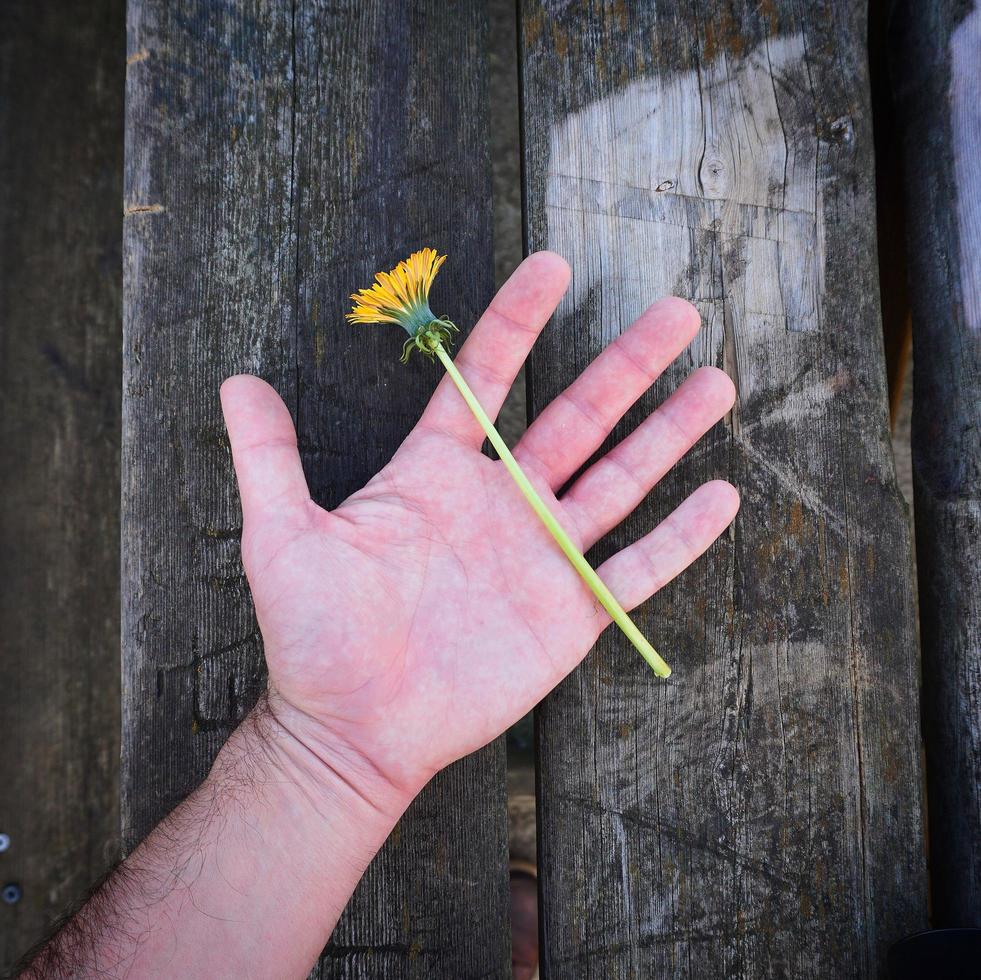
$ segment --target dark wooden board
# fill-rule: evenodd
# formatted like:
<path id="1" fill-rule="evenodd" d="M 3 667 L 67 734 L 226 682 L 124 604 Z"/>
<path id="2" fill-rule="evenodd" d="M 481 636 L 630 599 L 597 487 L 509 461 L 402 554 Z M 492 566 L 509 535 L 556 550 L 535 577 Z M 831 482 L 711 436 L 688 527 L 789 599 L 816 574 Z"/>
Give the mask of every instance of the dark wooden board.
<path id="1" fill-rule="evenodd" d="M 432 296 L 439 313 L 449 301 L 461 327 L 473 324 L 492 295 L 494 283 L 486 76 L 487 24 L 482 2 L 353 3 L 332 14 L 316 7 L 298 7 L 296 25 L 296 234 L 297 416 L 306 471 L 315 500 L 333 507 L 385 464 L 419 414 L 442 373 L 438 365 L 398 363 L 399 330 L 345 325 L 340 319 L 352 284 L 368 284 L 377 269 L 390 268 L 411 249 L 429 244 L 449 254 Z M 439 776 L 418 799 L 358 889 L 318 970 L 320 978 L 503 977 L 510 975 L 504 746 L 503 738 Z"/>
<path id="2" fill-rule="evenodd" d="M 697 565 L 637 613 L 641 626 L 676 669 L 669 682 L 658 681 L 617 633 L 608 631 L 583 666 L 542 705 L 537 717 L 544 978 L 879 976 L 888 943 L 926 925 L 918 697 L 919 660 L 914 630 L 909 530 L 891 456 L 877 287 L 872 149 L 863 5 L 856 3 L 525 3 L 522 10 L 523 116 L 528 243 L 565 253 L 574 268 L 573 284 L 528 369 L 531 406 L 536 413 L 653 299 L 671 292 L 695 301 L 706 323 L 689 353 L 621 425 L 620 437 L 699 363 L 724 367 L 738 385 L 737 407 L 631 519 L 594 550 L 596 561 L 645 532 L 703 480 L 725 476 L 741 489 L 743 504 L 734 528 Z"/>
<path id="3" fill-rule="evenodd" d="M 24 895 L 17 905 L 0 904 L 0 974 L 37 941 L 61 912 L 80 898 L 118 852 L 118 573 L 119 375 L 121 332 L 121 233 L 124 6 L 121 0 L 37 4 L 13 1 L 0 5 L 0 576 L 0 635 L 3 641 L 0 704 L 0 832 L 10 835 L 11 847 L 0 855 L 0 884 L 18 882 Z"/>
<path id="4" fill-rule="evenodd" d="M 911 297 L 914 333 L 914 390 L 912 443 L 923 666 L 923 715 L 929 807 L 932 913 L 934 926 L 981 926 L 981 544 L 981 179 L 976 168 L 981 142 L 978 107 L 981 102 L 981 13 L 969 3 L 934 0 L 928 3 L 897 3 L 892 22 L 893 80 L 904 130 Z"/>
<path id="5" fill-rule="evenodd" d="M 241 370 L 261 374 L 282 393 L 297 422 L 301 450 L 313 495 L 333 507 L 383 465 L 417 418 L 439 375 L 423 361 L 404 368 L 396 330 L 351 328 L 343 320 L 348 294 L 415 248 L 430 244 L 452 254 L 437 285 L 439 295 L 460 297 L 453 313 L 470 324 L 493 288 L 484 60 L 485 18 L 480 3 L 287 3 L 227 5 L 130 2 L 127 113 L 123 474 L 123 820 L 125 845 L 131 847 L 202 778 L 221 743 L 253 703 L 264 679 L 261 646 L 239 557 L 240 511 L 218 403 L 220 380 Z M 322 977 L 505 976 L 508 971 L 506 842 L 503 745 L 497 743 L 443 774 L 420 797 L 369 871 L 315 973 Z"/>

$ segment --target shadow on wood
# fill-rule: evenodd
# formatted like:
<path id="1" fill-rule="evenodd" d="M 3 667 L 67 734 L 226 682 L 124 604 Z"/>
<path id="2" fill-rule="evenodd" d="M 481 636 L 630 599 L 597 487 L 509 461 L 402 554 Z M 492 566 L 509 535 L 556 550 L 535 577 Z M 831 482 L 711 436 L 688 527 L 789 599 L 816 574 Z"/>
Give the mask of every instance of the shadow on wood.
<path id="1" fill-rule="evenodd" d="M 940 0 L 933 3 L 897 3 L 893 19 L 893 81 L 904 127 L 911 297 L 915 356 L 912 442 L 923 663 L 923 715 L 929 807 L 932 914 L 934 926 L 981 926 L 981 566 L 978 561 L 981 538 L 981 179 L 977 170 L 981 142 L 981 8 Z"/>

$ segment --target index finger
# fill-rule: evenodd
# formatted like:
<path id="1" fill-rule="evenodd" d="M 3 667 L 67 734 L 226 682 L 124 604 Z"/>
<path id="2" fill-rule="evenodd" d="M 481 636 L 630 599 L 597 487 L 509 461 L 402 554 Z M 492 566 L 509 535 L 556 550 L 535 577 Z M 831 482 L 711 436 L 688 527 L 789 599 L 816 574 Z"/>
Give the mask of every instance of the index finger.
<path id="1" fill-rule="evenodd" d="M 531 255 L 522 262 L 501 288 L 471 332 L 455 359 L 455 363 L 489 416 L 494 419 L 537 337 L 551 316 L 569 284 L 570 271 L 567 262 L 555 253 L 543 251 Z M 443 377 L 418 423 L 422 427 L 452 433 L 479 449 L 485 435 L 449 377 Z"/>

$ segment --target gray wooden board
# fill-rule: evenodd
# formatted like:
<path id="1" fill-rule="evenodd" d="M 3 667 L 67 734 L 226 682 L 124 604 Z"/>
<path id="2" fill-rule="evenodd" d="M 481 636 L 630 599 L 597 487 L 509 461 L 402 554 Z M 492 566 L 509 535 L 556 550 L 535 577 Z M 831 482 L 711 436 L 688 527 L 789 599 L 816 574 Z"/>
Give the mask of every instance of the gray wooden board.
<path id="1" fill-rule="evenodd" d="M 698 364 L 727 369 L 739 389 L 736 408 L 627 522 L 593 550 L 596 561 L 646 532 L 702 481 L 725 476 L 741 489 L 742 509 L 734 527 L 698 564 L 638 612 L 639 623 L 676 670 L 669 682 L 658 681 L 619 634 L 608 630 L 583 666 L 543 703 L 537 718 L 544 977 L 881 976 L 887 944 L 926 925 L 918 697 L 919 658 L 914 631 L 908 520 L 895 480 L 889 437 L 877 290 L 871 125 L 866 72 L 864 7 L 857 3 L 532 3 L 522 8 L 523 119 L 528 243 L 564 253 L 574 267 L 572 287 L 532 358 L 529 373 L 531 409 L 536 413 L 651 301 L 670 292 L 693 300 L 705 324 L 690 350 L 613 434 L 620 438 Z"/>
<path id="2" fill-rule="evenodd" d="M 892 24 L 892 78 L 904 127 L 911 298 L 915 344 L 912 446 L 924 685 L 924 730 L 929 808 L 932 914 L 934 926 L 981 926 L 981 552 L 981 181 L 976 168 L 981 145 L 981 9 L 975 3 L 934 1 L 927 3 L 896 3 Z"/>
<path id="3" fill-rule="evenodd" d="M 342 319 L 350 292 L 415 248 L 429 244 L 451 253 L 434 293 L 462 324 L 471 324 L 493 288 L 484 66 L 485 18 L 480 3 L 287 3 L 226 5 L 130 2 L 127 110 L 123 468 L 123 827 L 130 848 L 203 777 L 223 740 L 247 711 L 264 681 L 261 644 L 239 558 L 240 511 L 217 398 L 221 379 L 240 370 L 258 373 L 278 388 L 296 418 L 302 456 L 314 498 L 329 508 L 364 483 L 390 456 L 416 419 L 440 375 L 422 359 L 402 368 L 397 328 L 350 328 Z M 508 968 L 506 839 L 503 744 L 498 742 L 440 775 L 415 803 L 365 878 L 316 970 L 319 977 L 506 976 Z"/>
<path id="4" fill-rule="evenodd" d="M 124 8 L 118 0 L 99 0 L 80 6 L 66 2 L 37 4 L 14 1 L 0 7 L 0 460 L 0 629 L 3 671 L 0 688 L 0 832 L 10 835 L 11 847 L 0 855 L 0 884 L 18 882 L 24 895 L 17 905 L 0 904 L 0 973 L 4 972 L 105 869 L 118 850 L 118 517 L 122 147 Z"/>

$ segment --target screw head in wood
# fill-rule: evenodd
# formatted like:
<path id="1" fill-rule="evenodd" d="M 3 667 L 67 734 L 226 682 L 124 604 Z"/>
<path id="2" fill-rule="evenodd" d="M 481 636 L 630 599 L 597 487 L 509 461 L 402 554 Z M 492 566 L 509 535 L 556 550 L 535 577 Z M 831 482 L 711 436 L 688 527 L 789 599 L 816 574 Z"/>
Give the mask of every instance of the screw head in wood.
<path id="1" fill-rule="evenodd" d="M 0 853 L 7 851 L 9 849 L 11 842 L 10 836 L 5 833 L 0 833 Z"/>
<path id="2" fill-rule="evenodd" d="M 0 896 L 3 902 L 9 905 L 13 905 L 19 902 L 22 896 L 22 889 L 18 884 L 11 882 L 3 886 Z"/>

